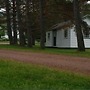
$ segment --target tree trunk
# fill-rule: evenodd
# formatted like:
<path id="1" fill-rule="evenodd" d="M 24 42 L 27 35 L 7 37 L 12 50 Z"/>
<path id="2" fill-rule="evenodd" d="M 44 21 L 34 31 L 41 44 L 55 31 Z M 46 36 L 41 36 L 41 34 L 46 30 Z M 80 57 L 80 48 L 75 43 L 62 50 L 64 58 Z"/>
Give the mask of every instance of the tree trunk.
<path id="1" fill-rule="evenodd" d="M 17 44 L 17 29 L 16 16 L 16 0 L 14 0 L 12 1 L 13 5 L 13 35 L 14 33 L 13 38 L 14 44 Z"/>
<path id="2" fill-rule="evenodd" d="M 11 21 L 10 8 L 10 4 L 9 0 L 5 0 L 6 9 L 7 21 L 7 31 L 10 42 L 10 45 L 14 44 L 13 43 L 12 33 L 11 26 Z"/>
<path id="3" fill-rule="evenodd" d="M 21 0 L 16 0 L 16 4 L 17 12 L 18 26 L 19 34 L 19 40 L 20 38 L 19 42 L 20 40 L 20 45 L 23 46 L 25 46 L 25 37 L 22 27 L 22 17 L 20 5 L 21 5 L 20 2 L 21 4 Z"/>
<path id="4" fill-rule="evenodd" d="M 84 40 L 83 41 L 83 36 L 81 28 L 81 19 L 80 15 L 79 4 L 78 0 L 73 0 L 74 7 L 74 11 L 75 23 L 76 29 L 77 39 L 78 47 L 78 51 L 85 51 Z"/>
<path id="5" fill-rule="evenodd" d="M 32 24 L 30 20 L 31 20 L 31 12 L 30 11 L 32 10 L 29 10 L 33 8 L 30 8 L 31 0 L 26 0 L 26 17 L 27 23 L 26 21 L 27 27 L 27 35 L 28 45 L 27 43 L 28 47 L 32 47 L 32 43 L 33 45 L 32 40 L 32 31 L 31 24 Z"/>
<path id="6" fill-rule="evenodd" d="M 40 24 L 41 36 L 41 40 L 40 45 L 43 50 L 45 47 L 45 27 L 44 14 L 44 7 L 45 1 L 43 0 L 39 0 L 40 2 Z"/>

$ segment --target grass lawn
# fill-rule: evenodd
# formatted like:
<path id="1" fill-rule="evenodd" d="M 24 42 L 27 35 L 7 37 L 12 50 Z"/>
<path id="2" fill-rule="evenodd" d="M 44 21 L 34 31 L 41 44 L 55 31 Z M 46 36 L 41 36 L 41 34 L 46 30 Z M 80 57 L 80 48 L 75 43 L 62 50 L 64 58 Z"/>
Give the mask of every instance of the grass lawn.
<path id="1" fill-rule="evenodd" d="M 53 69 L 48 68 L 41 66 L 32 65 L 20 62 L 6 60 L 4 59 L 0 59 L 0 90 L 90 90 L 90 77 L 75 74 L 71 73 L 57 71 Z"/>
<path id="2" fill-rule="evenodd" d="M 45 48 L 44 50 L 40 49 L 40 47 L 39 46 L 35 46 L 32 48 L 24 47 L 16 46 L 4 45 L 0 45 L 0 49 L 4 49 L 15 50 L 29 52 L 39 52 L 44 53 L 57 54 L 69 55 L 73 56 L 86 57 L 90 58 L 90 49 L 86 49 L 86 52 L 80 52 L 76 50 L 78 49 L 64 49 L 50 48 Z"/>

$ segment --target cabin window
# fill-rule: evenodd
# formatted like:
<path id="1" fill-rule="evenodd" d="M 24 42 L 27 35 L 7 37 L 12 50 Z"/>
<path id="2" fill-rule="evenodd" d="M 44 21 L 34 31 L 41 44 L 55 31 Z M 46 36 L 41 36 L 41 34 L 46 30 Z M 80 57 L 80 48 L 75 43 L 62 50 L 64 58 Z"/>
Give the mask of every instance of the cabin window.
<path id="1" fill-rule="evenodd" d="M 64 30 L 64 38 L 68 38 L 68 30 L 66 30 L 68 29 Z"/>
<path id="2" fill-rule="evenodd" d="M 50 33 L 48 33 L 48 41 L 50 38 Z"/>
<path id="3" fill-rule="evenodd" d="M 83 32 L 83 34 L 84 39 L 90 39 L 90 27 L 88 32 L 89 33 Z"/>
<path id="4" fill-rule="evenodd" d="M 86 34 L 84 34 L 84 38 L 90 38 L 90 36 Z"/>

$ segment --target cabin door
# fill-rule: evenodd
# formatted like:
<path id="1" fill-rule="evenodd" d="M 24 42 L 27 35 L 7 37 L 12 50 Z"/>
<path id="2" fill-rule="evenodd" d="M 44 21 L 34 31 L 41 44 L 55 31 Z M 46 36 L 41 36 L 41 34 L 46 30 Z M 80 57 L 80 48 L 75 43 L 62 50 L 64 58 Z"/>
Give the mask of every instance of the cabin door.
<path id="1" fill-rule="evenodd" d="M 57 31 L 55 31 L 57 30 L 53 31 L 53 46 L 56 46 L 56 42 L 57 36 Z"/>

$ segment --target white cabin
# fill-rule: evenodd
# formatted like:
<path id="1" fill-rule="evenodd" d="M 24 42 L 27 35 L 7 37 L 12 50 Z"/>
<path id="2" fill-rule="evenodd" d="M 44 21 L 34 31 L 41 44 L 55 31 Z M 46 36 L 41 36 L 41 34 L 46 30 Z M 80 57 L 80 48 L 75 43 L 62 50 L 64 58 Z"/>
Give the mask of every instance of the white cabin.
<path id="1" fill-rule="evenodd" d="M 46 34 L 46 47 L 51 47 L 66 48 L 77 48 L 77 39 L 75 30 L 75 26 L 73 25 L 71 25 L 70 21 L 62 23 L 61 23 L 53 26 L 53 28 L 52 26 L 53 30 L 47 31 Z M 87 37 L 87 35 L 84 35 L 84 38 L 85 48 L 90 48 L 90 33 Z M 90 17 L 84 17 L 84 21 L 87 22 L 87 23 L 90 27 Z M 64 27 L 66 28 L 63 28 Z"/>

